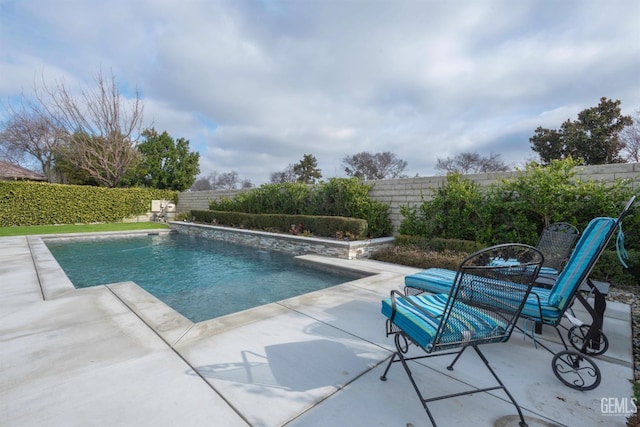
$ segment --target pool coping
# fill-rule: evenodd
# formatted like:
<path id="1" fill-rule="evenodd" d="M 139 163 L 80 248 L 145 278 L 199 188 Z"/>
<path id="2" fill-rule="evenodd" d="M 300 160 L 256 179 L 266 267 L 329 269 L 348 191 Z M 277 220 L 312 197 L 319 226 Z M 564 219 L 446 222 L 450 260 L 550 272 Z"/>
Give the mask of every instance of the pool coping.
<path id="1" fill-rule="evenodd" d="M 319 255 L 310 254 L 293 257 L 299 262 L 319 268 L 335 271 L 354 276 L 354 280 L 349 281 L 312 292 L 199 322 L 193 322 L 153 295 L 132 281 L 102 284 L 85 289 L 106 288 L 138 317 L 166 343 L 173 347 L 195 328 L 195 335 L 201 337 L 213 335 L 275 316 L 289 310 L 282 304 L 302 296 L 345 285 L 357 285 L 358 281 L 378 274 L 382 271 L 365 264 L 355 263 L 350 260 Z M 27 236 L 27 241 L 30 248 L 42 295 L 44 300 L 51 300 L 76 292 L 85 291 L 75 287 L 46 245 L 45 240 L 81 240 L 120 236 L 168 234 L 176 231 L 171 230 L 156 231 L 143 230 L 135 231 L 56 234 Z"/>

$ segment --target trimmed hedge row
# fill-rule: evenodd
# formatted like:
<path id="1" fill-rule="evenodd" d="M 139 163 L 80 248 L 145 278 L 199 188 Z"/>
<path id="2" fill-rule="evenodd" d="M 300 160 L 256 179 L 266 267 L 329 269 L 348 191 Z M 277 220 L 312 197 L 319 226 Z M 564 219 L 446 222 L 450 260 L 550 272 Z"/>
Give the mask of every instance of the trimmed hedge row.
<path id="1" fill-rule="evenodd" d="M 393 228 L 390 216 L 390 206 L 368 197 L 372 186 L 356 178 L 331 178 L 327 181 L 312 185 L 297 183 L 264 184 L 257 188 L 236 195 L 233 199 L 223 198 L 219 200 L 210 200 L 208 209 L 216 211 L 241 212 L 256 214 L 277 214 L 323 216 L 338 216 L 363 219 L 367 221 L 369 237 L 391 236 Z"/>
<path id="2" fill-rule="evenodd" d="M 333 216 L 320 216 L 273 214 L 251 214 L 239 212 L 191 210 L 190 214 L 193 220 L 197 222 L 214 224 L 249 229 L 298 234 L 304 234 L 309 233 L 315 236 L 337 238 L 345 238 L 351 240 L 359 240 L 367 237 L 367 221 L 362 219 Z"/>
<path id="3" fill-rule="evenodd" d="M 87 186 L 54 184 L 22 181 L 18 182 L 0 181 L 0 227 L 22 226 L 112 222 L 119 222 L 128 217 L 143 215 L 149 211 L 151 201 L 160 199 L 177 201 L 177 192 L 172 191 L 143 188 L 110 188 Z"/>
<path id="4" fill-rule="evenodd" d="M 421 250 L 442 252 L 446 250 L 470 254 L 486 247 L 487 246 L 475 241 L 459 239 L 429 238 L 421 236 L 403 235 L 396 235 L 394 243 L 397 246 L 411 246 Z"/>

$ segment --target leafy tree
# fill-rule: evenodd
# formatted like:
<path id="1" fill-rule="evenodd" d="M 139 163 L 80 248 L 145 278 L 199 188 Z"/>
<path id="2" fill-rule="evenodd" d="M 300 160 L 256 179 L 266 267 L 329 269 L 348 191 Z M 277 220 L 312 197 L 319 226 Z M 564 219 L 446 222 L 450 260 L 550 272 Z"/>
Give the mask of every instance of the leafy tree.
<path id="1" fill-rule="evenodd" d="M 293 165 L 293 172 L 297 178 L 297 182 L 308 184 L 312 184 L 322 178 L 321 170 L 317 168 L 317 161 L 315 157 L 311 154 L 305 154 L 302 160 L 297 164 Z"/>
<path id="2" fill-rule="evenodd" d="M 562 159 L 571 157 L 582 160 L 583 164 L 588 165 L 606 164 L 621 162 L 620 152 L 624 147 L 624 142 L 620 139 L 619 134 L 625 127 L 633 124 L 631 117 L 621 115 L 620 100 L 613 101 L 603 97 L 598 106 L 583 110 L 578 115 L 577 121 L 566 120 L 558 131 L 538 127 L 530 140 L 533 151 L 537 152 L 543 164 L 548 164 L 555 159 Z"/>
<path id="3" fill-rule="evenodd" d="M 401 159 L 397 158 L 395 154 L 390 152 L 384 152 L 372 154 L 369 152 L 361 152 L 351 156 L 347 156 L 343 158 L 342 162 L 345 167 L 345 173 L 350 177 L 356 177 L 364 180 L 389 179 L 407 177 L 401 173 L 407 168 L 407 162 Z"/>
<path id="4" fill-rule="evenodd" d="M 633 123 L 624 128 L 620 136 L 621 140 L 625 146 L 622 153 L 624 160 L 631 162 L 640 162 L 640 109 L 635 111 L 635 116 L 632 117 Z"/>
<path id="5" fill-rule="evenodd" d="M 500 154 L 491 153 L 488 157 L 482 157 L 479 153 L 465 152 L 457 155 L 453 158 L 448 157 L 444 159 L 438 157 L 435 169 L 449 173 L 452 172 L 458 172 L 462 174 L 468 174 L 486 172 L 498 172 L 507 171 L 511 168 L 500 159 Z"/>
<path id="6" fill-rule="evenodd" d="M 199 153 L 189 151 L 189 141 L 182 138 L 175 140 L 165 131 L 160 135 L 153 127 L 142 132 L 144 140 L 136 146 L 142 157 L 137 169 L 135 183 L 154 188 L 181 191 L 188 189 L 194 182 L 199 171 Z"/>

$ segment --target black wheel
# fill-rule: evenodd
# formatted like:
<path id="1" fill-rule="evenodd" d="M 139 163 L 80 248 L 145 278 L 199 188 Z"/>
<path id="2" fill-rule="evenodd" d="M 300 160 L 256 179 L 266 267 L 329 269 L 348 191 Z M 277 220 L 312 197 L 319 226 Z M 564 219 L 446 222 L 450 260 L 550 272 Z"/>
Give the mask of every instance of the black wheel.
<path id="1" fill-rule="evenodd" d="M 591 325 L 582 324 L 584 325 L 571 327 L 568 332 L 568 339 L 572 346 L 577 350 L 585 354 L 597 356 L 605 353 L 610 345 L 607 337 L 603 332 L 599 331 L 596 337 L 592 338 L 591 345 L 585 345 L 586 338 L 591 328 Z"/>
<path id="2" fill-rule="evenodd" d="M 596 364 L 587 356 L 572 350 L 565 350 L 556 354 L 552 361 L 552 369 L 557 378 L 564 384 L 569 387 L 578 390 L 584 391 L 596 389 L 601 381 L 601 374 Z"/>

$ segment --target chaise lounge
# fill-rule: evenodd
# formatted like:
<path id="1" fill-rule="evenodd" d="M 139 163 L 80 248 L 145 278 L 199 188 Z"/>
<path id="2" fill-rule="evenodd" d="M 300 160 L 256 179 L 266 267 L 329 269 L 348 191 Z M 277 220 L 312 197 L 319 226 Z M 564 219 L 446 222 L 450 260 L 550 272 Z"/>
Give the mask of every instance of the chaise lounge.
<path id="1" fill-rule="evenodd" d="M 586 354 L 597 355 L 605 352 L 609 342 L 602 331 L 602 321 L 606 304 L 603 296 L 589 277 L 593 268 L 615 232 L 622 233 L 621 223 L 636 199 L 634 195 L 627 203 L 618 218 L 603 217 L 593 218 L 585 229 L 568 261 L 550 289 L 536 287 L 528 297 L 521 313 L 521 317 L 554 327 L 559 335 L 565 350 L 555 355 L 552 364 L 553 371 L 557 378 L 567 386 L 580 390 L 591 390 L 599 385 L 601 378 L 600 370 Z M 418 292 L 429 292 L 439 294 L 448 292 L 455 281 L 456 272 L 444 269 L 431 268 L 405 278 L 406 289 Z M 578 324 L 568 330 L 568 340 L 580 353 L 569 350 L 559 327 L 576 299 L 584 306 L 591 317 L 591 324 Z M 595 305 L 593 307 L 580 292 L 581 286 L 585 286 L 594 296 Z M 523 331 L 535 341 L 534 333 Z M 542 347 L 553 353 L 549 348 L 538 342 Z M 619 252 L 624 252 L 624 248 L 619 248 Z"/>

